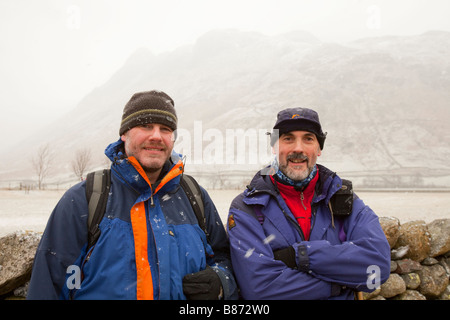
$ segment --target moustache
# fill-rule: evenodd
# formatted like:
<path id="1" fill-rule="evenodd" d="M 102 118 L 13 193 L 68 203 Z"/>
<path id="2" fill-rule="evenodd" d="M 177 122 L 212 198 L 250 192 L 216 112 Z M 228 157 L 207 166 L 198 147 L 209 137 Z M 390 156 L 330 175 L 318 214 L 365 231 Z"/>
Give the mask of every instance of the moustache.
<path id="1" fill-rule="evenodd" d="M 304 160 L 308 161 L 310 159 L 307 156 L 302 153 L 293 153 L 289 155 L 288 155 L 286 159 L 287 161 L 292 160 Z"/>
<path id="2" fill-rule="evenodd" d="M 165 150 L 168 148 L 163 144 L 145 144 L 140 147 L 145 148 L 156 148 Z"/>

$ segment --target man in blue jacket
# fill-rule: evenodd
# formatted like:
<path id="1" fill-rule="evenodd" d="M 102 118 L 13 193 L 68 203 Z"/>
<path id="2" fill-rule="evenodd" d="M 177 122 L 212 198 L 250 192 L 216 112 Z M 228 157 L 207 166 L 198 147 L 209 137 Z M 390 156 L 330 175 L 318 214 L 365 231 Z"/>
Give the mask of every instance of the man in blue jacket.
<path id="1" fill-rule="evenodd" d="M 351 183 L 344 181 L 335 173 L 316 163 L 323 149 L 326 136 L 323 132 L 317 112 L 304 108 L 291 108 L 279 112 L 270 138 L 275 158 L 271 165 L 257 173 L 245 191 L 234 199 L 231 205 L 228 218 L 228 229 L 232 262 L 237 281 L 244 299 L 353 299 L 357 291 L 372 291 L 388 279 L 390 272 L 390 248 L 376 214 L 352 192 Z"/>
<path id="2" fill-rule="evenodd" d="M 125 106 L 119 134 L 121 138 L 107 147 L 105 153 L 111 161 L 111 184 L 105 213 L 99 225 L 100 235 L 94 247 L 88 247 L 86 183 L 82 182 L 69 189 L 56 206 L 49 220 L 36 254 L 28 295 L 28 299 L 215 299 L 221 298 L 230 299 L 237 297 L 237 288 L 232 274 L 229 256 L 229 242 L 221 220 L 211 199 L 205 190 L 201 187 L 208 237 L 199 226 L 196 216 L 180 182 L 184 167 L 179 155 L 173 152 L 174 136 L 178 123 L 173 100 L 162 91 L 150 91 L 135 94 Z"/>

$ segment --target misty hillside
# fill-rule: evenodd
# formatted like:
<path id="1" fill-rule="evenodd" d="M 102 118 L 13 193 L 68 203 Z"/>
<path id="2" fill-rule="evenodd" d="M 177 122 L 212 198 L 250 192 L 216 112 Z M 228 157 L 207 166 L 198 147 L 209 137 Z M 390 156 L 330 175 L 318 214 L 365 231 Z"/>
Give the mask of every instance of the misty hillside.
<path id="1" fill-rule="evenodd" d="M 193 133 L 194 121 L 201 121 L 202 132 L 221 132 L 225 138 L 227 129 L 235 133 L 240 129 L 270 130 L 274 124 L 277 112 L 283 108 L 299 106 L 310 107 L 318 111 L 323 128 L 329 134 L 319 162 L 364 186 L 373 187 L 450 187 L 450 134 L 448 127 L 450 120 L 450 33 L 435 31 L 416 36 L 368 38 L 345 44 L 326 43 L 305 32 L 293 32 L 277 36 L 266 36 L 256 33 L 231 30 L 216 30 L 205 34 L 193 45 L 181 47 L 171 52 L 155 55 L 144 49 L 137 50 L 109 81 L 82 99 L 76 108 L 44 131 L 35 134 L 14 149 L 2 152 L 7 165 L 0 170 L 0 180 L 29 179 L 34 176 L 30 159 L 40 145 L 48 143 L 55 153 L 53 169 L 48 181 L 66 181 L 74 178 L 70 163 L 75 151 L 88 146 L 93 152 L 93 167 L 105 166 L 104 148 L 111 142 L 117 140 L 123 107 L 134 92 L 155 89 L 163 90 L 174 99 L 180 127 Z M 191 160 L 186 167 L 189 172 L 208 172 L 220 177 L 218 187 L 241 183 L 262 165 L 193 164 Z M 204 152 L 209 142 L 204 136 L 201 147 Z M 233 181 L 224 181 L 231 171 L 235 172 Z M 263 142 L 268 137 L 257 136 Z"/>

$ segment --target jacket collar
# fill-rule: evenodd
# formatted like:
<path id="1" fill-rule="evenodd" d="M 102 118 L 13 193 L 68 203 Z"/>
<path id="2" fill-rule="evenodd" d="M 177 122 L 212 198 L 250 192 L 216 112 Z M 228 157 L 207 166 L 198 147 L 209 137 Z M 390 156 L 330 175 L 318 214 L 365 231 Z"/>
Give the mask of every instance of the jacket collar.
<path id="1" fill-rule="evenodd" d="M 279 193 L 279 192 L 267 173 L 271 171 L 269 166 L 256 174 L 244 192 L 245 197 L 244 202 L 249 205 L 254 205 L 256 204 L 266 206 L 269 201 L 271 196 L 276 197 Z M 316 184 L 315 193 L 313 200 L 313 204 L 325 199 L 327 204 L 332 195 L 340 189 L 341 179 L 336 174 L 336 173 L 321 165 L 317 164 L 319 171 L 319 178 Z"/>
<path id="2" fill-rule="evenodd" d="M 171 190 L 179 184 L 180 176 L 184 170 L 184 166 L 181 159 L 181 155 L 174 152 L 173 151 L 171 157 L 165 164 L 163 170 L 157 182 L 152 187 L 143 169 L 134 157 L 129 158 L 125 155 L 123 142 L 120 138 L 119 140 L 109 145 L 105 150 L 105 154 L 112 162 L 111 169 L 112 172 L 119 180 L 139 194 L 145 200 L 149 198 L 160 190 L 162 190 L 162 192 Z"/>

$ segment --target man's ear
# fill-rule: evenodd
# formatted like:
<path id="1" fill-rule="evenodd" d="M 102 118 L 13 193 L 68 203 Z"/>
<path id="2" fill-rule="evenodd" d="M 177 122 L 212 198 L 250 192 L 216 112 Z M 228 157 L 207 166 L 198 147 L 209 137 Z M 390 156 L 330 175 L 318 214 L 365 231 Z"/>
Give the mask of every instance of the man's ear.
<path id="1" fill-rule="evenodd" d="M 278 139 L 272 147 L 271 146 L 272 154 L 274 155 L 278 154 L 279 148 L 279 141 Z"/>

